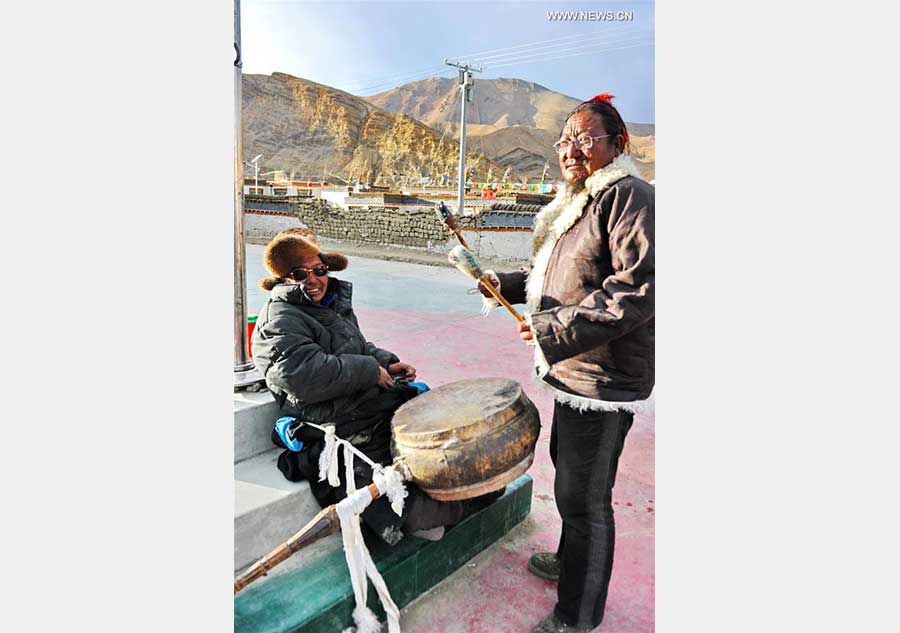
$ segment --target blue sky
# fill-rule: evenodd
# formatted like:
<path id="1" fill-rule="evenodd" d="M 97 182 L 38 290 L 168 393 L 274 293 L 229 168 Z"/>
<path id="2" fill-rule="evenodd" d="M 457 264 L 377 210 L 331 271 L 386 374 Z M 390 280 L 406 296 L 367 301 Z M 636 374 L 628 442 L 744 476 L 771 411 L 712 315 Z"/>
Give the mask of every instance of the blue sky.
<path id="1" fill-rule="evenodd" d="M 316 2 L 292 0 L 241 0 L 243 64 L 244 73 L 283 72 L 362 95 L 371 94 L 429 75 L 456 73 L 442 64 L 444 59 L 481 62 L 486 70 L 474 76 L 484 78 L 509 77 L 531 81 L 575 98 L 586 99 L 600 92 L 610 92 L 626 121 L 654 123 L 654 2 L 625 3 L 520 1 L 516 2 L 392 2 L 383 0 L 363 2 Z M 632 11 L 632 21 L 552 21 L 547 19 L 547 11 Z"/>

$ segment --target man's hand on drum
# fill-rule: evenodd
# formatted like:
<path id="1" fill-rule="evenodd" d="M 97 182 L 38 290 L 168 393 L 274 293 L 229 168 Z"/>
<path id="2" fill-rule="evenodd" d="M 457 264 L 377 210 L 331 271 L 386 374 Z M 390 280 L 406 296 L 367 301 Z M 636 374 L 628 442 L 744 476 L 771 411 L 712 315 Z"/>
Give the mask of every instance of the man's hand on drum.
<path id="1" fill-rule="evenodd" d="M 416 374 L 416 369 L 412 365 L 401 362 L 390 364 L 387 371 L 390 375 L 399 377 L 405 380 L 411 381 L 415 380 Z"/>

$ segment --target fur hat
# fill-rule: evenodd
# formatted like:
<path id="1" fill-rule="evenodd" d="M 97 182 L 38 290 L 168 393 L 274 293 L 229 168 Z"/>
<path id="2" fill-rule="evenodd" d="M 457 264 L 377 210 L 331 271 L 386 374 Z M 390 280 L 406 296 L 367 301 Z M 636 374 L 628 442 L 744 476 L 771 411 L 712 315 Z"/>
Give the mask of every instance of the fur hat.
<path id="1" fill-rule="evenodd" d="M 268 291 L 284 281 L 291 271 L 302 265 L 303 261 L 317 255 L 330 271 L 341 271 L 347 268 L 348 260 L 344 255 L 337 253 L 325 253 L 320 250 L 315 233 L 311 229 L 298 227 L 284 230 L 278 233 L 265 247 L 263 257 L 265 267 L 272 276 L 261 279 L 258 283 L 259 287 Z"/>

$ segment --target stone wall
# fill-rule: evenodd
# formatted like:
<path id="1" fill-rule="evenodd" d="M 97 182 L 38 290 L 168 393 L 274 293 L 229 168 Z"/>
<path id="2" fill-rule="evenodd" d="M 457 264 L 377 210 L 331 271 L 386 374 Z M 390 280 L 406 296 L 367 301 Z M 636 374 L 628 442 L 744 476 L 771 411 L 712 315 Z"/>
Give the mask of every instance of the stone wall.
<path id="1" fill-rule="evenodd" d="M 457 240 L 438 218 L 432 207 L 409 207 L 397 209 L 373 208 L 368 209 L 358 208 L 344 209 L 318 198 L 300 203 L 297 207 L 296 216 L 249 211 L 244 216 L 245 236 L 249 243 L 263 244 L 272 239 L 279 231 L 294 227 L 307 226 L 324 238 L 340 241 L 445 253 L 458 244 Z M 471 217 L 459 218 L 464 238 L 479 257 L 518 262 L 529 259 L 532 233 L 528 230 L 477 230 Z M 517 224 L 506 219 L 511 226 Z"/>
<path id="2" fill-rule="evenodd" d="M 317 198 L 300 204 L 298 215 L 301 221 L 323 237 L 339 240 L 345 240 L 369 243 L 443 250 L 452 233 L 443 225 L 432 207 L 380 208 L 360 208 L 342 209 Z"/>

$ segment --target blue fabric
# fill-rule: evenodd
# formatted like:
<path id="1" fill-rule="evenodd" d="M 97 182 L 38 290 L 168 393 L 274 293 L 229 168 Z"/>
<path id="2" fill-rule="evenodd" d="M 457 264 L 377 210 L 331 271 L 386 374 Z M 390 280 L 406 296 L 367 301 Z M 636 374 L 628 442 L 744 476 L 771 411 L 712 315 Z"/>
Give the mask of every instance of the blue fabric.
<path id="1" fill-rule="evenodd" d="M 291 424 L 296 421 L 296 418 L 288 416 L 278 418 L 275 423 L 275 430 L 279 437 L 286 447 L 292 451 L 297 452 L 301 451 L 304 445 L 303 442 L 298 439 L 289 437 L 288 430 Z"/>
<path id="2" fill-rule="evenodd" d="M 429 386 L 423 382 L 411 382 L 407 384 L 414 388 L 418 391 L 417 396 L 430 390 Z"/>
<path id="3" fill-rule="evenodd" d="M 323 306 L 327 307 L 337 298 L 337 294 L 333 292 L 327 292 L 323 297 L 320 303 Z"/>

